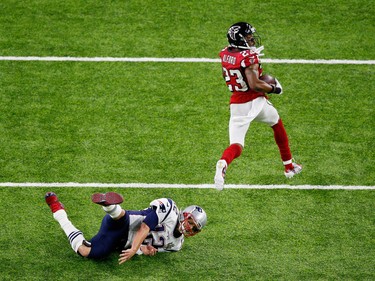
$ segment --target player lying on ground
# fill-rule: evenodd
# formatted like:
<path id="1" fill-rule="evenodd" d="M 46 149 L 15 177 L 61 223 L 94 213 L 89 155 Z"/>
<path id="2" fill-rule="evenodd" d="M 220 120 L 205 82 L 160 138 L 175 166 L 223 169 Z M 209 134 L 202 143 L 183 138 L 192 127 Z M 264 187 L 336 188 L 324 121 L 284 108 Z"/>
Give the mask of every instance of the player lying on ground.
<path id="1" fill-rule="evenodd" d="M 74 226 L 69 219 L 63 205 L 58 199 L 57 195 L 52 192 L 48 192 L 45 196 L 46 203 L 48 204 L 53 214 L 54 219 L 58 222 L 68 238 L 72 248 L 75 252 L 84 257 L 98 259 L 106 257 L 115 250 L 122 250 L 119 259 L 119 265 L 130 259 L 136 254 L 141 254 L 153 256 L 158 252 L 164 252 L 179 251 L 182 247 L 184 241 L 184 237 L 190 237 L 200 232 L 207 222 L 207 217 L 205 212 L 201 207 L 194 205 L 189 206 L 180 212 L 174 201 L 170 199 L 166 198 L 157 199 L 151 202 L 149 207 L 143 210 L 125 210 L 121 208 L 119 204 L 123 203 L 123 198 L 120 194 L 113 192 L 103 193 L 96 193 L 92 195 L 92 202 L 103 206 L 103 210 L 107 213 L 104 217 L 100 228 L 97 234 L 89 241 L 85 240 L 83 233 Z"/>

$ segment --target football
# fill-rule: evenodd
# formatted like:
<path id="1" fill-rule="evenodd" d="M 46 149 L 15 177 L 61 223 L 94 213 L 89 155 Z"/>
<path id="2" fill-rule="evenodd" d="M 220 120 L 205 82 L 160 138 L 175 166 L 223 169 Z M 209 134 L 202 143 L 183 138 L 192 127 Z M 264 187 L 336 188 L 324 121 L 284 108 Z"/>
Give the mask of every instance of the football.
<path id="1" fill-rule="evenodd" d="M 274 85 L 276 84 L 275 78 L 272 76 L 268 74 L 263 74 L 263 75 L 259 77 L 259 79 L 267 83 L 267 84 Z"/>

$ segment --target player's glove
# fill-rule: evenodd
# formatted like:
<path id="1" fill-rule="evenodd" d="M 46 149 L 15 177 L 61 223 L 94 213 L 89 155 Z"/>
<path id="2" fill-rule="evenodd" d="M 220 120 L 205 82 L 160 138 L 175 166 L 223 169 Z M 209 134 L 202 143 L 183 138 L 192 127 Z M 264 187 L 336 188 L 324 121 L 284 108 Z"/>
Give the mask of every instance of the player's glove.
<path id="1" fill-rule="evenodd" d="M 283 89 L 279 81 L 275 78 L 275 79 L 276 84 L 274 85 L 270 85 L 273 87 L 271 91 L 269 93 L 281 94 L 283 93 Z"/>

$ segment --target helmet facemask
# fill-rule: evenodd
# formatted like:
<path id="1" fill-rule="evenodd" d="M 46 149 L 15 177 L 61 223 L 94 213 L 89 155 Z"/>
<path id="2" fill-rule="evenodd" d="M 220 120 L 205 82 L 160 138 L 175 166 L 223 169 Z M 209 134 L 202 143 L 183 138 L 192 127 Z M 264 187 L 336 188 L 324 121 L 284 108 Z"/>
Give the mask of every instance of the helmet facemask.
<path id="1" fill-rule="evenodd" d="M 200 207 L 196 205 L 191 205 L 180 212 L 179 217 L 179 231 L 186 237 L 194 236 L 195 235 L 200 232 L 207 222 L 207 216 L 204 210 Z"/>
<path id="2" fill-rule="evenodd" d="M 201 228 L 199 227 L 192 214 L 184 212 L 183 214 L 184 218 L 182 221 L 180 221 L 179 231 L 186 237 L 194 236 L 195 235 L 201 231 Z"/>
<path id="3" fill-rule="evenodd" d="M 247 39 L 247 37 L 249 34 L 247 34 L 244 36 L 241 34 L 238 35 L 242 38 L 243 44 L 245 46 L 237 46 L 237 48 L 240 48 L 253 50 L 257 49 L 257 47 L 261 46 L 261 39 L 259 35 L 255 32 L 250 34 L 250 35 L 252 35 L 251 39 Z"/>

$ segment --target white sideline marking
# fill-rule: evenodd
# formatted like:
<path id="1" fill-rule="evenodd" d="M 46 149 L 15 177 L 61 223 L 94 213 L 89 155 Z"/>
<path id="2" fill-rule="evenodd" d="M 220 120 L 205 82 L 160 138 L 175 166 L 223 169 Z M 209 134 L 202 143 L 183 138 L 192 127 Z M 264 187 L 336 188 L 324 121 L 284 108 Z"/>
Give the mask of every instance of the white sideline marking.
<path id="1" fill-rule="evenodd" d="M 214 184 L 167 184 L 159 183 L 161 184 L 139 183 L 78 183 L 74 182 L 60 183 L 21 183 L 3 182 L 5 183 L 0 183 L 0 187 L 93 187 L 116 188 L 190 188 L 205 189 L 210 188 L 215 189 Z M 352 186 L 330 185 L 326 186 L 314 185 L 241 185 L 229 184 L 225 185 L 225 189 L 296 189 L 305 190 L 312 189 L 335 190 L 375 190 L 375 186 Z"/>
<path id="2" fill-rule="evenodd" d="M 200 62 L 219 63 L 221 59 L 199 58 L 163 58 L 141 57 L 137 58 L 133 57 L 69 57 L 62 57 L 48 56 L 44 57 L 32 56 L 0 56 L 0 60 L 5 61 L 63 61 L 86 62 Z M 261 61 L 265 63 L 288 64 L 342 64 L 373 65 L 375 64 L 375 60 L 339 60 L 335 59 L 329 60 L 319 59 L 315 60 L 295 59 L 266 59 L 266 58 Z"/>

